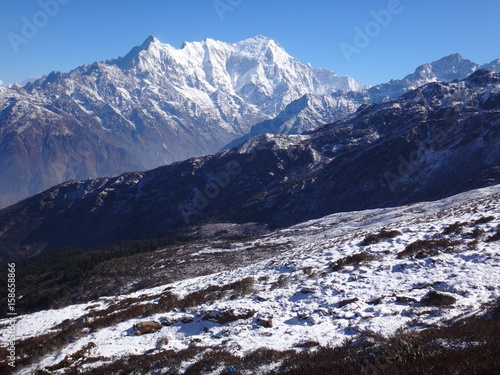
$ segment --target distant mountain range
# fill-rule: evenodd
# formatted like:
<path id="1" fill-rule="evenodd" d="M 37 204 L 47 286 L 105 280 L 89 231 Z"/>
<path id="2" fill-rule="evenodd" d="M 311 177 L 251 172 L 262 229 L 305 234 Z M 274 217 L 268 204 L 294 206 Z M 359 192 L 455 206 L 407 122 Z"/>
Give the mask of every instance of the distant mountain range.
<path id="1" fill-rule="evenodd" d="M 0 245 L 4 262 L 14 251 L 17 260 L 49 248 L 69 246 L 92 246 L 112 241 L 158 237 L 177 228 L 213 222 L 258 222 L 271 228 L 286 226 L 337 212 L 392 206 L 437 199 L 472 189 L 500 183 L 500 73 L 478 70 L 464 80 L 450 83 L 435 82 L 414 89 L 397 98 L 363 106 L 352 115 L 304 135 L 260 135 L 233 149 L 176 163 L 145 172 L 130 172 L 114 178 L 101 178 L 65 183 L 0 211 Z"/>
<path id="2" fill-rule="evenodd" d="M 383 100 L 394 99 L 413 89 L 432 82 L 450 82 L 454 80 L 463 80 L 475 71 L 482 69 L 496 72 L 500 71 L 500 58 L 482 66 L 463 58 L 458 54 L 453 54 L 437 61 L 419 66 L 413 74 L 407 75 L 403 80 L 392 80 L 388 83 L 381 84 L 361 90 L 348 92 L 335 92 L 323 95 L 308 94 L 290 103 L 278 116 L 255 125 L 248 134 L 229 143 L 225 148 L 231 148 L 257 135 L 266 133 L 279 134 L 299 134 L 316 128 L 321 125 L 335 121 L 355 112 L 360 106 L 369 103 L 375 103 Z"/>
<path id="3" fill-rule="evenodd" d="M 405 92 L 428 82 L 462 79 L 481 67 L 456 55 L 423 66 L 403 80 L 369 88 L 349 77 L 340 77 L 327 69 L 314 69 L 290 56 L 272 39 L 260 36 L 232 44 L 207 39 L 203 42 L 185 43 L 180 50 L 163 43 L 151 36 L 140 46 L 133 48 L 125 57 L 80 67 L 68 73 L 55 72 L 24 85 L 0 86 L 0 207 L 4 207 L 64 181 L 116 175 L 128 171 L 149 169 L 191 157 L 216 152 L 222 148 L 239 144 L 251 136 L 264 133 L 297 134 L 340 119 L 355 112 L 361 105 L 399 96 Z M 497 71 L 500 63 L 497 59 L 483 68 Z"/>

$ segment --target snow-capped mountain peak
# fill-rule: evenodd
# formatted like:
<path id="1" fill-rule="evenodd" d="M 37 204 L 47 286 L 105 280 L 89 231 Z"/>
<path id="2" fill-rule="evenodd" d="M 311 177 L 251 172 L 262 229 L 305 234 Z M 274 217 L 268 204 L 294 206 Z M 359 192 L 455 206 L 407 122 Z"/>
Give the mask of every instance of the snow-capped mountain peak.
<path id="1" fill-rule="evenodd" d="M 333 72 L 320 74 L 291 56 L 273 39 L 260 35 L 235 43 L 227 43 L 210 39 L 197 42 L 186 42 L 180 49 L 164 43 L 151 35 L 141 44 L 133 48 L 123 57 L 79 67 L 68 73 L 55 72 L 28 84 L 22 95 L 13 88 L 3 90 L 0 100 L 2 127 L 5 123 L 6 144 L 0 142 L 6 154 L 0 156 L 7 160 L 19 160 L 31 155 L 29 172 L 25 173 L 20 170 L 18 178 L 7 169 L 0 171 L 0 177 L 13 181 L 29 179 L 29 183 L 23 183 L 7 193 L 0 191 L 0 207 L 66 180 L 118 174 L 129 170 L 148 169 L 193 156 L 215 152 L 234 139 L 248 133 L 253 125 L 275 116 L 293 101 L 307 94 L 321 94 L 341 90 L 357 90 L 362 85 L 348 77 L 337 77 Z M 40 133 L 45 146 L 41 147 L 36 140 L 14 140 L 19 137 L 18 128 L 23 130 L 23 136 Z M 10 105 L 20 94 L 25 105 Z M 31 144 L 37 151 L 25 151 L 25 144 Z M 43 181 L 33 182 L 32 178 L 44 174 Z M 64 140 L 53 138 L 57 134 L 64 134 Z M 2 194 L 10 195 L 2 204 Z M 52 152 L 61 144 L 61 152 Z M 44 160 L 52 166 L 43 166 Z"/>
<path id="2" fill-rule="evenodd" d="M 141 46 L 142 49 L 146 49 L 150 48 L 151 45 L 156 44 L 161 44 L 161 43 L 155 36 L 151 35 L 150 34 L 146 40 L 145 40 Z"/>
<path id="3" fill-rule="evenodd" d="M 490 63 L 483 65 L 482 68 L 491 71 L 500 71 L 500 59 L 495 59 Z"/>
<path id="4" fill-rule="evenodd" d="M 413 74 L 407 76 L 404 80 L 411 83 L 409 87 L 414 88 L 426 83 L 439 81 L 448 82 L 457 79 L 462 79 L 473 73 L 478 69 L 478 65 L 467 59 L 464 59 L 460 54 L 455 53 L 438 60 L 431 63 L 424 64 L 418 67 Z"/>

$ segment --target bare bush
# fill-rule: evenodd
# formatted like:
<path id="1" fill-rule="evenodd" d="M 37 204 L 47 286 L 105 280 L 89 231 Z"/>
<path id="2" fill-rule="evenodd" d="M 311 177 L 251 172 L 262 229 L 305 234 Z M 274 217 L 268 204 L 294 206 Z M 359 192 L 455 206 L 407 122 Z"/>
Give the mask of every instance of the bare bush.
<path id="1" fill-rule="evenodd" d="M 281 274 L 278 278 L 276 282 L 274 282 L 271 286 L 271 290 L 280 289 L 288 287 L 290 280 L 290 276 L 285 274 Z"/>
<path id="2" fill-rule="evenodd" d="M 390 239 L 402 235 L 401 231 L 393 230 L 391 231 L 383 230 L 376 234 L 371 234 L 367 235 L 361 243 L 361 246 L 366 246 L 378 243 L 384 240 L 385 239 Z"/>
<path id="3" fill-rule="evenodd" d="M 366 252 L 362 252 L 360 253 L 354 254 L 340 259 L 330 265 L 330 268 L 334 271 L 338 271 L 342 269 L 347 266 L 353 266 L 357 267 L 364 263 L 373 261 L 381 259 L 381 256 L 377 254 L 373 254 Z"/>
<path id="4" fill-rule="evenodd" d="M 497 231 L 496 233 L 487 238 L 486 242 L 491 242 L 500 240 L 500 231 Z"/>
<path id="5" fill-rule="evenodd" d="M 190 293 L 178 302 L 178 307 L 186 309 L 201 305 L 207 303 L 212 303 L 227 297 L 234 299 L 253 293 L 255 281 L 252 277 L 248 277 L 222 286 L 212 285 L 204 289 Z"/>
<path id="6" fill-rule="evenodd" d="M 412 243 L 406 246 L 405 250 L 399 253 L 398 254 L 398 258 L 422 258 L 439 255 L 442 252 L 455 252 L 456 247 L 460 245 L 460 241 L 454 241 L 447 238 L 441 239 L 435 239 L 419 240 Z"/>
<path id="7" fill-rule="evenodd" d="M 455 222 L 455 223 L 448 226 L 444 229 L 443 234 L 447 235 L 456 234 L 460 234 L 465 226 L 467 226 L 471 224 L 467 222 Z"/>
<path id="8" fill-rule="evenodd" d="M 480 218 L 473 222 L 473 225 L 484 224 L 492 221 L 496 219 L 495 218 L 494 216 L 484 216 Z"/>

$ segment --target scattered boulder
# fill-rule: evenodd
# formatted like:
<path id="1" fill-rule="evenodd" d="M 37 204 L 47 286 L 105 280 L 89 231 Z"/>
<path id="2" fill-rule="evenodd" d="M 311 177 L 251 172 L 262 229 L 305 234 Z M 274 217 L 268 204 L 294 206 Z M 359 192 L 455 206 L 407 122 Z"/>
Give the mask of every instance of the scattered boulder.
<path id="1" fill-rule="evenodd" d="M 351 298 L 353 299 L 349 299 L 341 301 L 338 303 L 338 307 L 341 308 L 348 305 L 356 302 L 359 301 L 359 298 Z"/>
<path id="2" fill-rule="evenodd" d="M 154 321 L 146 321 L 144 322 L 140 322 L 136 324 L 134 324 L 133 329 L 134 327 L 135 334 L 139 336 L 145 334 L 154 333 L 161 329 L 163 325 L 158 322 Z"/>
<path id="3" fill-rule="evenodd" d="M 235 321 L 242 319 L 247 319 L 251 318 L 255 315 L 256 311 L 248 309 L 227 309 L 223 310 L 216 310 L 208 311 L 203 318 L 203 320 L 207 320 L 222 324 Z"/>
<path id="4" fill-rule="evenodd" d="M 446 294 L 434 291 L 431 291 L 425 295 L 420 301 L 423 305 L 428 306 L 444 306 L 453 305 L 457 300 L 456 298 L 448 294 Z"/>
<path id="5" fill-rule="evenodd" d="M 181 322 L 185 324 L 192 323 L 194 321 L 194 317 L 190 315 L 187 315 L 183 316 L 180 320 Z"/>
<path id="6" fill-rule="evenodd" d="M 410 297 L 402 296 L 396 296 L 396 302 L 406 304 L 410 303 L 414 303 L 419 302 L 415 299 Z"/>
<path id="7" fill-rule="evenodd" d="M 258 324 L 265 328 L 272 328 L 273 326 L 273 316 L 271 315 L 261 315 L 256 320 Z"/>
<path id="8" fill-rule="evenodd" d="M 307 311 L 302 311 L 297 313 L 297 317 L 298 319 L 303 321 L 304 320 L 308 320 L 310 317 L 310 313 Z"/>
<path id="9" fill-rule="evenodd" d="M 178 320 L 174 318 L 168 317 L 163 317 L 165 318 L 161 318 L 160 321 L 163 326 L 171 326 L 175 324 Z"/>
<path id="10" fill-rule="evenodd" d="M 161 325 L 166 326 L 171 326 L 179 322 L 186 324 L 193 322 L 195 318 L 191 315 L 182 315 L 184 316 L 170 317 L 166 317 L 160 318 L 160 321 Z"/>
<path id="11" fill-rule="evenodd" d="M 301 289 L 300 293 L 305 294 L 314 294 L 317 290 L 316 288 L 312 287 L 305 287 Z"/>
<path id="12" fill-rule="evenodd" d="M 368 304 L 373 305 L 377 305 L 381 303 L 381 302 L 385 297 L 386 296 L 383 296 L 376 298 L 367 302 Z"/>

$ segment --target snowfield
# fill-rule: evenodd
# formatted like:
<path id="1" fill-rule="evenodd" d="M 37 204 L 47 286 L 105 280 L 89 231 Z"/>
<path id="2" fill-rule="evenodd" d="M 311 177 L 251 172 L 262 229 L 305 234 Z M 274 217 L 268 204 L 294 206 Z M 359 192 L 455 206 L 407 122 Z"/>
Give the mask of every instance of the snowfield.
<path id="1" fill-rule="evenodd" d="M 233 296 L 229 293 L 220 299 L 185 308 L 178 307 L 161 313 L 134 318 L 97 330 L 85 329 L 81 338 L 65 346 L 63 350 L 41 357 L 33 366 L 18 369 L 17 374 L 29 374 L 58 363 L 84 347 L 88 347 L 85 357 L 74 362 L 72 366 L 81 369 L 90 369 L 126 356 L 168 350 L 180 350 L 192 347 L 219 347 L 240 355 L 264 347 L 280 350 L 303 350 L 306 342 L 316 342 L 322 345 L 339 345 L 347 338 L 368 332 L 389 337 L 399 330 L 418 330 L 447 324 L 461 318 L 483 312 L 486 304 L 500 298 L 500 243 L 496 234 L 500 229 L 500 185 L 465 193 L 439 201 L 406 206 L 336 214 L 310 221 L 248 241 L 231 245 L 236 248 L 249 244 L 261 246 L 283 245 L 284 250 L 280 255 L 253 265 L 211 275 L 181 281 L 127 295 L 103 298 L 89 303 L 17 317 L 17 341 L 57 331 L 56 326 L 66 320 L 78 322 L 83 318 L 89 323 L 93 320 L 84 315 L 106 310 L 124 300 L 135 298 L 136 304 L 157 303 L 166 290 L 181 299 L 192 293 L 213 286 L 224 286 L 246 278 L 248 289 Z M 421 253 L 408 257 L 399 254 L 418 240 L 447 240 L 449 245 L 434 246 L 430 253 Z M 134 334 L 133 325 L 145 321 L 159 321 L 163 327 L 157 332 L 138 336 Z M 425 303 L 422 299 L 432 290 L 453 297 L 455 302 L 442 306 Z M 371 244 L 362 243 L 366 236 L 379 234 L 383 230 L 394 234 Z M 203 253 L 222 252 L 232 253 L 228 248 L 205 248 Z M 0 337 L 7 335 L 6 319 L 0 322 Z M 52 370 L 52 374 L 64 374 L 62 370 Z M 185 362 L 182 369 L 188 368 L 191 362 Z M 362 253 L 361 257 L 348 257 Z"/>

